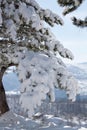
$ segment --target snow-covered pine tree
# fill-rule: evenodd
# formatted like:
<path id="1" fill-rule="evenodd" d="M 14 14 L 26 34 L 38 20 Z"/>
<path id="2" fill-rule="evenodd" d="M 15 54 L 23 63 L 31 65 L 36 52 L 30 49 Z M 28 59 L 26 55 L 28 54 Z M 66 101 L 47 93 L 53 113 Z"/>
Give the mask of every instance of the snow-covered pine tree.
<path id="1" fill-rule="evenodd" d="M 42 9 L 35 0 L 0 0 L 0 69 L 2 72 L 2 68 L 7 68 L 11 65 L 15 65 L 17 68 L 18 76 L 21 83 L 20 91 L 21 93 L 20 102 L 25 111 L 27 110 L 28 112 L 29 117 L 31 117 L 34 113 L 35 108 L 41 105 L 42 101 L 46 99 L 48 95 L 52 102 L 53 101 L 55 100 L 55 87 L 58 88 L 65 89 L 67 94 L 69 98 L 70 99 L 74 101 L 78 90 L 78 86 L 77 82 L 72 75 L 68 72 L 66 67 L 65 65 L 58 56 L 58 54 L 65 58 L 73 59 L 73 55 L 72 54 L 68 49 L 64 48 L 62 44 L 59 42 L 48 28 L 45 28 L 44 21 L 50 25 L 50 26 L 54 26 L 54 24 L 58 24 L 63 25 L 63 21 L 62 20 L 59 16 L 48 9 Z M 0 94 L 1 96 L 2 88 L 3 86 L 0 86 Z M 2 102 L 2 98 L 4 97 L 0 97 L 0 105 Z M 0 107 L 0 110 L 1 114 L 3 113 Z M 3 107 L 4 109 L 4 104 Z M 7 108 L 6 111 L 8 110 Z"/>

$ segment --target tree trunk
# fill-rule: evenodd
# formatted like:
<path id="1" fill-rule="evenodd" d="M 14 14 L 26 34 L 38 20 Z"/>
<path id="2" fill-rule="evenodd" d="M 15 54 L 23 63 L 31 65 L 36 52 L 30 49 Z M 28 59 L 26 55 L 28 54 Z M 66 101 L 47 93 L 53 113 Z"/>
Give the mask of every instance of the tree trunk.
<path id="1" fill-rule="evenodd" d="M 4 66 L 2 69 L 1 67 L 0 76 L 0 116 L 6 112 L 10 110 L 9 109 L 6 99 L 6 97 L 4 87 L 2 82 L 2 78 L 4 73 L 6 69 Z"/>

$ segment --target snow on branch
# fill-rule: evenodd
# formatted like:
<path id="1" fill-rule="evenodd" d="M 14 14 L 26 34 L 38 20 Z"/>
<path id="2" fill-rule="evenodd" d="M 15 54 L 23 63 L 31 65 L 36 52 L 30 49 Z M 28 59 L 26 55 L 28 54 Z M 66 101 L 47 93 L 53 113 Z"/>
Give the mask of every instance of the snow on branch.
<path id="1" fill-rule="evenodd" d="M 72 20 L 73 24 L 79 27 L 87 27 L 87 16 L 84 20 L 78 19 L 75 17 L 73 17 Z"/>
<path id="2" fill-rule="evenodd" d="M 68 96 L 70 100 L 71 100 L 75 101 L 76 93 L 78 90 L 78 84 L 76 80 L 70 73 L 71 72 L 65 71 L 67 70 L 63 67 L 60 67 L 57 74 L 58 75 L 57 79 L 58 77 L 57 81 L 58 79 L 58 83 L 61 89 L 65 89 Z"/>
<path id="3" fill-rule="evenodd" d="M 23 25 L 22 28 L 25 28 L 25 26 L 30 27 L 31 27 L 37 31 L 39 31 L 44 27 L 43 24 L 43 20 L 44 20 L 52 26 L 55 24 L 53 23 L 60 24 L 62 25 L 63 23 L 62 19 L 56 14 L 55 15 L 52 11 L 48 10 L 44 10 L 41 8 L 40 7 L 35 0 L 29 0 L 23 1 L 25 0 L 15 1 L 16 0 L 12 1 L 8 1 L 2 0 L 4 1 L 0 1 L 0 6 L 1 4 L 0 11 L 0 25 L 6 30 L 4 30 L 6 35 L 5 36 L 11 38 L 13 41 L 18 39 L 18 34 L 20 33 L 20 29 L 21 25 Z M 23 35 L 22 32 L 21 35 Z M 2 35 L 4 36 L 4 34 Z"/>
<path id="4" fill-rule="evenodd" d="M 58 15 L 54 13 L 50 10 L 48 9 L 44 9 L 46 10 L 42 10 L 41 9 L 40 14 L 41 19 L 46 21 L 49 25 L 54 26 L 54 23 L 58 24 L 63 25 L 63 21 Z"/>
<path id="5" fill-rule="evenodd" d="M 46 55 L 42 53 L 35 53 L 31 51 L 32 52 L 27 52 L 29 53 L 20 63 L 18 67 L 18 70 L 19 78 L 22 84 L 21 85 L 21 93 L 20 102 L 25 111 L 28 111 L 29 118 L 30 116 L 31 118 L 34 113 L 36 108 L 41 105 L 41 104 L 47 97 L 48 94 L 49 96 L 51 101 L 55 101 L 55 87 L 65 89 L 68 96 L 70 100 L 74 101 L 77 93 L 78 91 L 78 84 L 77 82 L 72 75 L 68 72 L 67 71 L 63 64 L 60 64 L 60 61 L 57 57 L 57 59 L 53 56 L 51 56 L 51 58 Z"/>
<path id="6" fill-rule="evenodd" d="M 58 0 L 58 2 L 60 5 L 61 6 L 66 7 L 64 10 L 63 15 L 65 15 L 75 10 L 82 4 L 84 0 Z"/>
<path id="7" fill-rule="evenodd" d="M 60 45 L 60 42 L 54 39 L 50 40 L 49 38 L 49 41 L 46 42 L 46 46 L 48 47 L 48 51 L 49 49 L 50 51 L 56 53 L 57 51 L 60 55 L 61 56 L 65 58 L 73 59 L 74 57 L 70 50 L 69 50 L 65 48 L 64 47 L 61 43 Z"/>

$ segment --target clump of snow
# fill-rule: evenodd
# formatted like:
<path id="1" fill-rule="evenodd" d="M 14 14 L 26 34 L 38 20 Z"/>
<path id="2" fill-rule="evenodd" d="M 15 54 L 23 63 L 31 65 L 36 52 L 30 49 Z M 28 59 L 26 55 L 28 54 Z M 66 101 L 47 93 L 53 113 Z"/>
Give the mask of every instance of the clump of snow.
<path id="1" fill-rule="evenodd" d="M 12 38 L 15 40 L 17 33 L 16 34 L 17 29 L 15 24 L 13 20 L 7 20 L 6 22 L 7 34 L 9 34 L 11 37 Z"/>
<path id="2" fill-rule="evenodd" d="M 82 127 L 77 130 L 87 130 L 87 128 Z"/>
<path id="3" fill-rule="evenodd" d="M 41 53 L 35 53 L 31 51 L 32 52 L 28 52 L 29 55 L 28 56 L 26 51 L 26 57 L 20 63 L 18 67 L 19 79 L 20 80 L 22 84 L 21 85 L 21 93 L 20 102 L 25 111 L 26 110 L 27 110 L 30 117 L 34 114 L 34 109 L 38 107 L 36 106 L 40 106 L 43 101 L 44 100 L 48 97 L 46 96 L 49 95 L 49 97 L 52 102 L 55 101 L 55 87 L 58 88 L 62 88 L 66 90 L 67 95 L 68 95 L 70 100 L 74 101 L 76 96 L 76 94 L 78 90 L 78 84 L 77 82 L 71 74 L 65 70 L 64 66 L 63 66 L 59 64 L 58 59 L 55 59 L 54 57 L 51 59 L 47 56 Z"/>

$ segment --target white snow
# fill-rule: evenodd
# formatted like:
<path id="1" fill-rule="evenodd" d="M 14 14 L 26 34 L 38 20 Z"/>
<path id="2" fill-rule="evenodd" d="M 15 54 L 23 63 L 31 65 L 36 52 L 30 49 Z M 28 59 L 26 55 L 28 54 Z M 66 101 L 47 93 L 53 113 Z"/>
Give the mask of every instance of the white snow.
<path id="1" fill-rule="evenodd" d="M 82 123 L 77 119 L 78 124 L 74 123 L 74 119 L 70 121 L 67 121 L 65 118 L 55 117 L 51 115 L 45 115 L 39 118 L 33 119 L 35 120 L 30 120 L 29 118 L 25 118 L 16 114 L 14 114 L 14 113 L 10 111 L 4 114 L 4 115 L 0 117 L 0 130 L 87 130 L 87 119 L 85 122 L 84 120 L 84 125 L 82 125 Z"/>
<path id="2" fill-rule="evenodd" d="M 87 130 L 87 128 L 81 127 L 81 128 L 77 130 Z"/>
<path id="3" fill-rule="evenodd" d="M 15 40 L 16 38 L 17 32 L 16 34 L 17 28 L 13 20 L 7 20 L 6 23 L 7 32 L 10 36 L 12 38 Z"/>
<path id="4" fill-rule="evenodd" d="M 33 121 L 29 119 L 25 118 L 21 116 L 19 116 L 10 111 L 6 113 L 0 117 L 0 129 L 9 130 L 30 130 L 38 127 L 39 125 L 40 124 L 36 123 Z"/>

